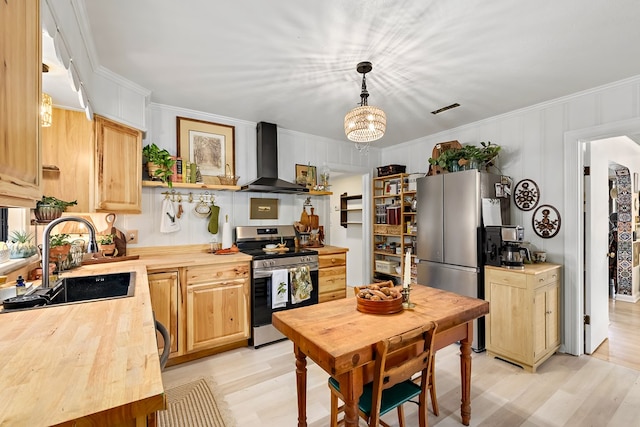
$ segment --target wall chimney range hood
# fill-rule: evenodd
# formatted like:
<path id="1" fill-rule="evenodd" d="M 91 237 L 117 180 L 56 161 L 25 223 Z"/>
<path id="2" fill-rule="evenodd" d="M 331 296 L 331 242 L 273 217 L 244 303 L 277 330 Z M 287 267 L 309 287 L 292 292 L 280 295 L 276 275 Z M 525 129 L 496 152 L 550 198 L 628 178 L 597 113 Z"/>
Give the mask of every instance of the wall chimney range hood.
<path id="1" fill-rule="evenodd" d="M 305 193 L 309 191 L 305 186 L 283 180 L 278 178 L 278 166 L 277 125 L 264 122 L 257 123 L 257 179 L 241 187 L 241 191 L 275 193 Z"/>

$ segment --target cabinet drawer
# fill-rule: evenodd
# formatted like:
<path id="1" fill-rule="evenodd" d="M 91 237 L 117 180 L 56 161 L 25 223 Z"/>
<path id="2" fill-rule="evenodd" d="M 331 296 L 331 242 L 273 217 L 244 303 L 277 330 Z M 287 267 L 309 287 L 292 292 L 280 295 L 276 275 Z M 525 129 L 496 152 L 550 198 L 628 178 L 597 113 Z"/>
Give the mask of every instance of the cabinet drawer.
<path id="1" fill-rule="evenodd" d="M 319 255 L 319 268 L 322 269 L 328 267 L 346 265 L 346 253 L 341 253 L 337 254 Z"/>
<path id="2" fill-rule="evenodd" d="M 250 278 L 250 267 L 248 263 L 245 264 L 200 266 L 187 268 L 187 283 L 189 284 L 214 281 L 219 280 L 246 278 Z"/>
<path id="3" fill-rule="evenodd" d="M 345 267 L 335 267 L 324 269 L 319 271 L 319 282 L 320 292 L 330 292 L 338 290 L 344 290 L 346 287 L 346 271 Z"/>
<path id="4" fill-rule="evenodd" d="M 502 270 L 486 269 L 486 277 L 489 282 L 503 285 L 515 287 L 523 288 L 527 285 L 521 272 L 514 272 L 506 270 Z"/>
<path id="5" fill-rule="evenodd" d="M 560 280 L 560 269 L 558 268 L 547 270 L 538 274 L 528 276 L 527 281 L 530 287 L 533 289 L 551 284 Z"/>

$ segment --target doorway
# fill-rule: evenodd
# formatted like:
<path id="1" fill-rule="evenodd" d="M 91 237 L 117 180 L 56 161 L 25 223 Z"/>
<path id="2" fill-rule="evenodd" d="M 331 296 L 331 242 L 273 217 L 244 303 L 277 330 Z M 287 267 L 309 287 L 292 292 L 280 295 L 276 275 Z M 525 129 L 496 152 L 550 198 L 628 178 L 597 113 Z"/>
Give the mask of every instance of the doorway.
<path id="1" fill-rule="evenodd" d="M 577 309 L 575 318 L 566 322 L 567 352 L 574 354 L 593 353 L 600 344 L 608 337 L 609 321 L 609 253 L 608 249 L 609 223 L 609 203 L 610 193 L 608 172 L 610 163 L 617 156 L 624 161 L 640 162 L 640 148 L 637 143 L 627 137 L 614 135 L 636 134 L 640 128 L 640 120 L 633 120 L 617 125 L 609 125 L 579 132 L 568 133 L 564 140 L 569 144 L 575 144 L 579 149 L 575 154 L 575 171 L 582 171 L 583 167 L 589 167 L 590 172 L 578 186 L 578 209 L 584 208 L 584 216 L 577 227 L 581 237 L 572 242 L 571 238 L 567 239 L 565 247 L 570 248 L 572 243 L 576 243 L 575 252 L 585 254 L 582 258 L 576 259 L 576 265 L 583 274 L 576 274 L 573 279 L 577 281 L 575 291 L 576 300 L 571 300 L 573 291 L 570 287 L 565 290 L 565 309 L 571 317 L 571 309 Z M 565 274 L 566 283 L 571 284 L 572 278 Z M 576 344 L 576 353 L 570 351 L 571 344 Z M 638 170 L 638 166 L 630 165 L 631 170 Z M 567 260 L 568 270 L 571 270 L 571 262 Z M 620 148 L 623 141 L 628 148 Z M 568 213 L 572 210 L 567 205 Z M 580 307 L 581 300 L 585 304 Z M 571 337 L 575 330 L 576 335 Z M 570 235 L 573 230 L 568 230 Z"/>

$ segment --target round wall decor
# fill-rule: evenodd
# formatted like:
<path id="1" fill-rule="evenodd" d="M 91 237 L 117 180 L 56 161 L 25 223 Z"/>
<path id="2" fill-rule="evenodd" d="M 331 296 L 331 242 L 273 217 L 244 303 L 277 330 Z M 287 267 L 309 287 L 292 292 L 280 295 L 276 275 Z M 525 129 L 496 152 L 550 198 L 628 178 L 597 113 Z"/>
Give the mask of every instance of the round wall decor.
<path id="1" fill-rule="evenodd" d="M 550 205 L 540 205 L 535 211 L 532 218 L 532 226 L 535 233 L 542 238 L 552 238 L 558 233 L 561 225 L 561 218 L 557 209 Z"/>
<path id="2" fill-rule="evenodd" d="M 540 198 L 540 192 L 538 186 L 533 180 L 527 179 L 523 179 L 516 184 L 514 191 L 514 203 L 520 210 L 527 211 L 531 210 L 537 206 Z"/>

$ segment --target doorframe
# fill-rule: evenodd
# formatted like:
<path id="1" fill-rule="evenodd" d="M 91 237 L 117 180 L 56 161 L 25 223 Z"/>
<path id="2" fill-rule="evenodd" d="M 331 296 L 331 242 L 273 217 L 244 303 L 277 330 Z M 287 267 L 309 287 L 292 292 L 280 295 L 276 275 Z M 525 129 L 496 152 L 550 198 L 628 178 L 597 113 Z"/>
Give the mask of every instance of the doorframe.
<path id="1" fill-rule="evenodd" d="M 582 144 L 595 140 L 625 135 L 631 135 L 640 133 L 640 117 L 582 129 L 564 132 L 564 202 L 565 230 L 564 234 L 563 309 L 564 341 L 560 351 L 575 355 L 584 355 L 584 326 L 583 322 L 585 298 L 584 287 L 584 262 L 585 232 L 583 211 L 584 201 L 584 193 L 583 176 L 584 160 Z"/>

